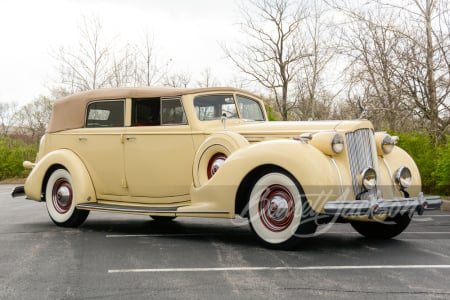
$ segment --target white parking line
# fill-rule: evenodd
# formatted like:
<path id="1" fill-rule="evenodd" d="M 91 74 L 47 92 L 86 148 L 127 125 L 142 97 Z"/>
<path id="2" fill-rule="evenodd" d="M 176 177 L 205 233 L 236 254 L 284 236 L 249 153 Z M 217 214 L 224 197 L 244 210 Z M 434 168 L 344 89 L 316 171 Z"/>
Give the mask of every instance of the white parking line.
<path id="1" fill-rule="evenodd" d="M 190 233 L 176 234 L 172 234 L 168 233 L 170 234 L 141 234 L 115 235 L 117 234 L 106 235 L 106 238 L 120 238 L 139 237 L 174 237 L 195 236 L 210 236 L 225 235 L 222 233 Z M 225 234 L 227 235 L 240 236 L 247 235 L 251 235 L 250 234 L 234 233 L 232 234 Z"/>
<path id="2" fill-rule="evenodd" d="M 225 234 L 223 233 L 185 233 L 183 234 L 130 234 L 126 235 L 114 234 L 106 235 L 106 238 L 123 238 L 144 237 L 167 237 L 202 236 L 220 236 Z M 450 234 L 450 232 L 446 231 L 440 232 L 410 232 L 406 231 L 401 234 L 421 234 L 425 235 L 430 234 Z M 360 235 L 356 232 L 342 232 L 330 231 L 326 231 L 319 234 L 341 234 Z M 229 233 L 225 235 L 242 236 L 252 235 L 251 234 L 235 233 Z"/>
<path id="3" fill-rule="evenodd" d="M 450 214 L 435 215 L 431 215 L 425 214 L 421 216 L 414 216 L 414 218 L 435 217 L 450 217 Z"/>
<path id="4" fill-rule="evenodd" d="M 114 269 L 108 270 L 108 273 L 150 273 L 173 272 L 213 272 L 236 271 L 277 271 L 298 270 L 302 271 L 339 270 L 362 270 L 385 269 L 394 269 L 392 270 L 401 269 L 450 269 L 450 265 L 367 265 L 365 266 L 320 266 L 298 267 L 228 267 L 206 268 L 160 268 L 138 269 Z"/>

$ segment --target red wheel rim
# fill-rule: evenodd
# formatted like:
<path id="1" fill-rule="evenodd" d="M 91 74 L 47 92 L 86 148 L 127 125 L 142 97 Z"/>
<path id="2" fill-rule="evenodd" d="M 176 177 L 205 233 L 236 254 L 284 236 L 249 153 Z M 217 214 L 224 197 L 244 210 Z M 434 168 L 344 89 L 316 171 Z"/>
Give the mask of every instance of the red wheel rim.
<path id="1" fill-rule="evenodd" d="M 259 214 L 262 224 L 268 229 L 273 232 L 281 232 L 289 227 L 294 217 L 295 207 L 295 202 L 293 197 L 286 187 L 279 185 L 271 185 L 262 192 L 258 205 Z"/>
<path id="2" fill-rule="evenodd" d="M 223 164 L 227 158 L 227 157 L 225 154 L 221 153 L 217 153 L 209 160 L 207 168 L 207 175 L 208 179 L 212 178 L 214 175 L 219 169 Z"/>
<path id="3" fill-rule="evenodd" d="M 57 180 L 53 186 L 52 193 L 52 199 L 53 205 L 57 212 L 62 214 L 67 213 L 70 209 L 72 205 L 73 197 L 73 193 L 71 185 L 66 179 L 61 178 Z"/>

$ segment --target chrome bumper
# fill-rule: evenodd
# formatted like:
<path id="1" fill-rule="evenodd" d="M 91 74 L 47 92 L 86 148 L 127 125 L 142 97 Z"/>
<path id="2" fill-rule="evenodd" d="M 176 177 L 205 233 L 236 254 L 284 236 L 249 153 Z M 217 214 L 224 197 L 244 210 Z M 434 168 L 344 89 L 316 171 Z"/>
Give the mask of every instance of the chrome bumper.
<path id="1" fill-rule="evenodd" d="M 345 217 L 356 216 L 365 216 L 372 217 L 377 214 L 386 214 L 392 216 L 394 216 L 400 213 L 415 211 L 420 215 L 427 210 L 436 210 L 440 209 L 442 202 L 439 196 L 429 196 L 425 197 L 423 193 L 419 193 L 418 197 L 412 198 L 390 199 L 355 200 L 353 201 L 333 201 L 327 202 L 324 206 L 325 213 L 329 215 Z"/>
<path id="2" fill-rule="evenodd" d="M 15 186 L 11 192 L 11 195 L 13 198 L 23 196 L 25 195 L 25 191 L 24 186 L 16 186 L 16 188 Z"/>

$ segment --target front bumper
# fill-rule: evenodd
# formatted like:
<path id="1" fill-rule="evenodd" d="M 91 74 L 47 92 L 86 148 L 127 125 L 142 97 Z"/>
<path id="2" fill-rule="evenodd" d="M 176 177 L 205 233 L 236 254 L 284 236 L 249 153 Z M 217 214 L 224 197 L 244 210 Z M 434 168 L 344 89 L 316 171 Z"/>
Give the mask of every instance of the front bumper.
<path id="1" fill-rule="evenodd" d="M 388 199 L 355 200 L 353 201 L 333 201 L 327 202 L 324 206 L 324 210 L 326 214 L 334 216 L 348 217 L 355 216 L 367 216 L 370 218 L 378 214 L 386 214 L 390 216 L 394 216 L 400 213 L 415 211 L 420 215 L 427 210 L 436 210 L 440 209 L 442 202 L 439 196 L 429 196 L 425 197 L 423 193 L 419 193 L 418 197 L 412 198 Z"/>

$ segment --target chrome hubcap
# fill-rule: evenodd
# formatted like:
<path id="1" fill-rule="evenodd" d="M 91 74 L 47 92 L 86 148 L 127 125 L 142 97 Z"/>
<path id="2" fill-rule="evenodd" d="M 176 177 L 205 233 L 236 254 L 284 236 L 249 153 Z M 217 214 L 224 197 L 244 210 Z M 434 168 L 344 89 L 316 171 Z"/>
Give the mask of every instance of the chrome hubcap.
<path id="1" fill-rule="evenodd" d="M 63 179 L 60 180 L 56 182 L 55 181 L 54 187 L 52 193 L 52 200 L 54 208 L 60 213 L 65 213 L 69 211 L 72 204 L 73 196 L 73 192 L 70 183 Z"/>
<path id="2" fill-rule="evenodd" d="M 271 199 L 269 207 L 269 213 L 271 217 L 275 220 L 281 220 L 287 216 L 289 209 L 288 201 L 280 195 L 276 195 Z"/>
<path id="3" fill-rule="evenodd" d="M 271 185 L 262 192 L 259 202 L 259 213 L 262 224 L 271 231 L 276 232 L 281 232 L 289 227 L 294 217 L 295 205 L 294 199 L 286 187 L 279 185 Z"/>

